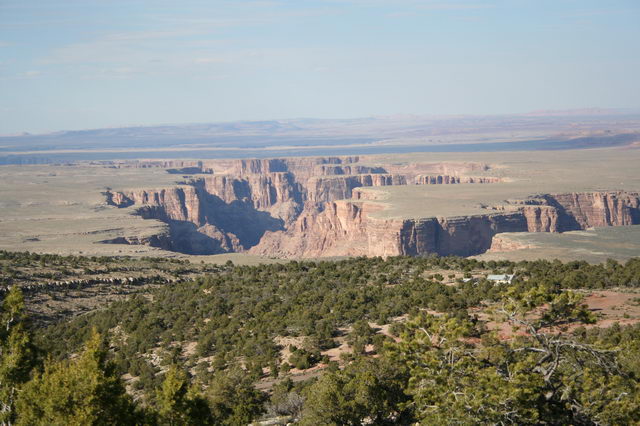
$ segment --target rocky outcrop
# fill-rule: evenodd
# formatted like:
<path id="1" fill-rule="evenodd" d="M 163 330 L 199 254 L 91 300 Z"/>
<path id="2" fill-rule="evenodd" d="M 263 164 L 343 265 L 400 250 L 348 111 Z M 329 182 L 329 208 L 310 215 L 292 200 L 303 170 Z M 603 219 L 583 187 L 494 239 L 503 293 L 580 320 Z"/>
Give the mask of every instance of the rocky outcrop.
<path id="1" fill-rule="evenodd" d="M 378 205 L 360 201 L 343 201 L 327 203 L 327 208 L 320 213 L 302 215 L 291 229 L 286 232 L 266 235 L 259 245 L 251 249 L 252 253 L 265 255 L 269 254 L 287 257 L 358 256 L 422 255 L 430 253 L 465 256 L 479 254 L 491 249 L 494 235 L 507 232 L 562 232 L 576 229 L 575 224 L 581 229 L 594 226 L 611 226 L 631 224 L 640 224 L 638 205 L 640 197 L 639 193 L 607 192 L 545 195 L 518 202 L 512 202 L 512 208 L 485 215 L 414 219 L 380 219 L 371 215 L 380 209 Z"/>
<path id="2" fill-rule="evenodd" d="M 321 165 L 316 168 L 319 175 L 323 176 L 344 175 L 376 174 L 381 173 L 388 173 L 383 167 L 376 167 L 357 165 Z"/>
<path id="3" fill-rule="evenodd" d="M 481 253 L 489 249 L 492 238 L 495 234 L 506 232 L 520 232 L 526 229 L 526 222 L 523 216 L 517 212 L 509 213 L 448 218 L 439 218 L 435 234 L 433 238 L 435 248 L 433 252 L 443 255 L 457 255 L 466 256 Z M 417 252 L 414 254 L 423 254 Z"/>
<path id="4" fill-rule="evenodd" d="M 325 174 L 325 170 L 330 170 L 330 166 L 335 166 L 336 170 L 340 170 L 341 167 L 346 167 L 341 171 L 346 171 L 348 165 L 355 164 L 360 161 L 360 157 L 356 156 L 351 157 L 317 157 L 297 158 L 275 159 L 249 159 L 237 160 L 230 162 L 224 173 L 236 176 L 245 176 L 253 174 L 266 174 L 278 172 L 292 172 L 300 182 L 304 182 L 308 178 Z"/>
<path id="5" fill-rule="evenodd" d="M 495 177 L 483 177 L 463 176 L 441 175 L 419 175 L 415 177 L 415 184 L 421 185 L 436 184 L 448 184 L 471 183 L 498 183 L 502 181 L 502 179 Z"/>
<path id="6" fill-rule="evenodd" d="M 607 191 L 607 192 L 574 193 L 551 196 L 542 196 L 546 204 L 556 208 L 558 212 L 559 231 L 584 229 L 592 227 L 615 226 L 621 226 L 639 223 L 640 217 L 640 201 L 637 193 L 631 193 Z"/>
<path id="7" fill-rule="evenodd" d="M 282 230 L 284 221 L 254 207 L 251 199 L 235 198 L 228 203 L 219 197 L 206 191 L 204 181 L 198 180 L 191 186 L 154 190 L 145 190 L 109 193 L 106 198 L 112 204 L 119 207 L 138 206 L 134 212 L 145 219 L 156 219 L 169 225 L 170 245 L 172 250 L 192 254 L 212 254 L 243 251 L 256 244 L 267 230 Z"/>
<path id="8" fill-rule="evenodd" d="M 558 210 L 551 206 L 539 206 L 537 205 L 533 206 L 527 205 L 520 209 L 526 221 L 527 227 L 527 232 L 559 232 L 558 217 Z"/>
<path id="9" fill-rule="evenodd" d="M 433 176 L 425 175 L 418 175 L 415 179 L 415 183 L 420 185 L 433 184 L 453 184 L 460 183 L 460 177 L 456 176 L 442 175 L 431 175 Z"/>
<path id="10" fill-rule="evenodd" d="M 526 200 L 512 201 L 514 205 L 522 204 L 521 210 L 527 219 L 529 232 L 561 232 L 585 229 L 595 227 L 632 225 L 640 223 L 640 198 L 638 193 L 617 191 L 600 191 L 596 192 L 556 194 L 552 195 L 548 194 L 532 197 Z"/>
<path id="11" fill-rule="evenodd" d="M 421 255 L 431 253 L 466 256 L 483 252 L 489 249 L 493 235 L 502 232 L 513 232 L 526 231 L 526 221 L 519 212 L 476 216 L 415 219 L 379 219 L 370 215 L 381 208 L 374 204 L 341 201 L 329 203 L 323 212 L 314 216 L 301 216 L 293 228 L 285 233 L 274 235 L 266 235 L 263 241 L 250 251 L 255 254 L 266 255 L 270 253 L 285 257 L 358 256 L 368 256 Z"/>
<path id="12" fill-rule="evenodd" d="M 142 217 L 158 219 L 164 221 L 187 221 L 196 224 L 201 224 L 201 204 L 198 193 L 195 187 L 187 186 L 155 190 L 146 190 L 134 191 L 126 193 L 117 193 L 113 195 L 112 200 L 116 206 L 137 205 L 142 206 L 138 211 Z"/>
<path id="13" fill-rule="evenodd" d="M 487 251 L 492 252 L 507 252 L 524 249 L 528 249 L 537 248 L 535 244 L 521 242 L 500 234 L 493 237 L 490 249 Z"/>
<path id="14" fill-rule="evenodd" d="M 166 234 L 157 234 L 146 237 L 134 236 L 123 236 L 101 241 L 99 242 L 103 244 L 113 244 L 136 245 L 147 245 L 168 250 L 172 250 L 172 246 L 171 239 L 168 233 Z"/>
<path id="15" fill-rule="evenodd" d="M 321 177 L 309 179 L 307 184 L 308 196 L 308 200 L 314 202 L 326 202 L 352 198 L 354 188 L 362 187 L 374 187 L 394 185 L 406 185 L 407 181 L 405 176 L 401 175 L 377 174 L 366 174 L 362 175 L 331 177 Z"/>
<path id="16" fill-rule="evenodd" d="M 224 201 L 228 203 L 235 201 L 251 201 L 256 208 L 267 208 L 279 203 L 294 201 L 302 201 L 300 184 L 297 184 L 292 174 L 288 172 L 276 172 L 265 175 L 256 174 L 243 177 L 235 177 L 228 175 L 216 175 L 202 179 L 195 184 L 203 185 L 207 192 L 220 198 Z"/>

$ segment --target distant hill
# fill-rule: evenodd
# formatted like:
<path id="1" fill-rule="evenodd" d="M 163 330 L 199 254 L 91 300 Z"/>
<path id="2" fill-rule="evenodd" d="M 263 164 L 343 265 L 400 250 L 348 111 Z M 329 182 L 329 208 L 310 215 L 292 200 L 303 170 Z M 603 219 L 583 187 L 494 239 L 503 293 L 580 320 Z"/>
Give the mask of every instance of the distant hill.
<path id="1" fill-rule="evenodd" d="M 25 134 L 0 137 L 0 164 L 20 164 L 146 158 L 225 158 L 318 155 L 362 154 L 425 151 L 484 151 L 550 149 L 544 146 L 519 145 L 515 146 L 493 144 L 541 141 L 553 143 L 578 137 L 589 138 L 640 132 L 640 111 L 604 109 L 582 109 L 566 111 L 542 111 L 523 114 L 484 116 L 429 116 L 401 115 L 348 119 L 320 119 L 304 118 L 262 121 L 243 121 L 220 123 L 178 124 L 61 131 L 45 134 Z M 587 143 L 587 147 L 611 146 L 610 141 Z"/>

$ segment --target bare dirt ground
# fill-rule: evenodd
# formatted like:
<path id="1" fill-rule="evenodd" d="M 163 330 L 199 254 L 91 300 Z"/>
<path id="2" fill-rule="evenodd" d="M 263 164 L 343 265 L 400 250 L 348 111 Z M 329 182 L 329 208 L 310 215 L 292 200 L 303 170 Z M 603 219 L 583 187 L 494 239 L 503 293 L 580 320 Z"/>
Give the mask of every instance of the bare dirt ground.
<path id="1" fill-rule="evenodd" d="M 599 316 L 597 323 L 589 326 L 602 328 L 610 326 L 617 322 L 621 325 L 635 324 L 640 322 L 640 292 L 619 291 L 609 290 L 592 291 L 585 299 L 585 302 L 593 313 Z"/>
<path id="2" fill-rule="evenodd" d="M 342 367 L 345 362 L 342 357 L 343 354 L 349 354 L 354 351 L 347 342 L 347 336 L 352 329 L 349 327 L 343 327 L 339 329 L 340 335 L 334 338 L 337 345 L 336 347 L 321 352 L 321 355 L 325 355 L 329 357 L 330 362 L 336 362 Z M 327 367 L 327 364 L 319 363 L 311 368 L 304 370 L 292 368 L 286 378 L 291 379 L 294 383 L 320 376 Z M 288 346 L 292 344 L 298 347 L 302 347 L 304 342 L 305 336 L 300 336 L 294 337 L 288 336 L 286 337 L 280 336 L 275 338 L 276 343 L 284 347 L 280 352 L 282 363 L 286 362 L 291 354 Z M 373 322 L 369 322 L 369 326 L 374 329 L 376 333 L 384 335 L 398 342 L 400 339 L 390 333 L 390 328 L 394 322 L 399 322 L 406 321 L 409 315 L 405 315 L 393 318 L 391 323 L 380 325 Z M 277 383 L 284 380 L 285 376 L 276 378 L 265 377 L 256 384 L 256 387 L 261 390 L 268 391 Z M 365 345 L 365 353 L 371 356 L 376 356 L 373 345 Z"/>
<path id="3" fill-rule="evenodd" d="M 623 325 L 629 325 L 640 323 L 640 291 L 636 291 L 628 289 L 622 290 L 590 290 L 578 291 L 585 295 L 584 302 L 590 311 L 596 315 L 596 322 L 593 324 L 587 324 L 583 326 L 586 328 L 607 328 L 616 323 Z M 514 330 L 510 324 L 503 322 L 497 323 L 491 320 L 491 316 L 484 311 L 476 311 L 475 313 L 482 321 L 487 321 L 487 328 L 498 332 L 498 337 L 504 340 L 509 339 L 515 335 L 526 335 L 526 330 L 522 329 Z M 570 331 L 580 326 L 580 324 L 568 324 L 563 331 Z"/>

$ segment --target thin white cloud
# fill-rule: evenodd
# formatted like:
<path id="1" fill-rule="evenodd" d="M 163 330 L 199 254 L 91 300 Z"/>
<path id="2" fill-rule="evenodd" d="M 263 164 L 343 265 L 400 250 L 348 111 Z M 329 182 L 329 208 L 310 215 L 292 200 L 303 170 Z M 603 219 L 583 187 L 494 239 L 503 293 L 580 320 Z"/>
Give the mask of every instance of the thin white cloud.
<path id="1" fill-rule="evenodd" d="M 394 0 L 393 2 L 386 0 L 324 0 L 329 4 L 348 4 L 366 7 L 395 7 L 408 8 L 420 10 L 462 10 L 483 9 L 495 7 L 494 4 L 483 1 L 471 1 L 467 0 L 463 1 L 451 0 L 447 1 L 411 0 Z"/>
<path id="2" fill-rule="evenodd" d="M 32 78 L 39 76 L 42 74 L 41 71 L 35 70 L 29 70 L 20 74 L 21 77 Z"/>
<path id="3" fill-rule="evenodd" d="M 143 74 L 144 72 L 137 68 L 126 66 L 118 66 L 116 67 L 111 67 L 99 68 L 83 72 L 81 78 L 86 80 L 97 79 L 115 79 L 119 80 L 132 78 L 137 75 Z"/>
<path id="4" fill-rule="evenodd" d="M 3 80 L 26 79 L 36 78 L 42 75 L 42 72 L 38 70 L 29 70 L 16 73 L 14 72 L 8 72 L 2 68 L 0 71 L 0 79 Z"/>
<path id="5" fill-rule="evenodd" d="M 48 64 L 86 64 L 115 63 L 138 64 L 158 62 L 168 63 L 170 61 L 183 60 L 185 55 L 197 48 L 197 43 L 207 41 L 209 45 L 214 45 L 215 41 L 210 39 L 211 35 L 201 31 L 191 30 L 189 31 L 158 31 L 119 33 L 109 34 L 100 38 L 84 42 L 74 43 L 52 49 L 42 62 Z M 190 54 L 188 58 L 193 58 L 194 54 Z"/>
<path id="6" fill-rule="evenodd" d="M 263 14 L 255 14 L 253 15 L 247 15 L 237 18 L 232 17 L 220 18 L 214 18 L 190 16 L 162 15 L 149 15 L 148 18 L 153 20 L 162 25 L 167 25 L 175 27 L 183 28 L 188 25 L 192 30 L 196 29 L 202 31 L 210 31 L 215 29 L 241 27 L 265 24 L 271 21 L 268 17 L 263 16 Z"/>
<path id="7" fill-rule="evenodd" d="M 121 31 L 90 37 L 52 49 L 36 63 L 42 66 L 57 65 L 71 75 L 85 76 L 85 78 L 129 78 L 137 75 L 200 74 L 213 71 L 226 73 L 233 72 L 230 68 L 251 70 L 257 67 L 279 67 L 285 64 L 319 72 L 327 72 L 326 63 L 333 64 L 337 62 L 335 52 L 320 52 L 325 59 L 319 59 L 309 54 L 309 49 L 265 48 L 249 49 L 242 31 L 224 31 L 229 28 L 240 29 L 253 26 L 270 25 L 301 17 L 333 14 L 341 9 L 336 5 L 348 3 L 365 5 L 369 4 L 401 6 L 412 11 L 421 10 L 466 10 L 480 7 L 474 0 L 442 1 L 397 0 L 393 2 L 373 0 L 328 0 L 312 7 L 291 7 L 281 1 L 258 1 L 250 9 L 244 2 L 226 16 L 217 16 L 192 14 L 183 16 L 155 13 L 144 16 L 151 27 L 144 31 Z M 349 61 L 349 55 L 340 55 L 341 60 Z M 485 1 L 481 7 L 488 7 Z M 257 47 L 263 43 L 254 43 Z M 300 56 L 308 59 L 299 60 Z"/>
<path id="8" fill-rule="evenodd" d="M 416 5 L 416 8 L 420 10 L 438 10 L 461 11 L 472 10 L 487 9 L 495 7 L 495 4 L 483 3 L 461 3 L 449 2 L 445 3 L 444 2 L 440 3 L 429 3 L 421 5 Z"/>
<path id="9" fill-rule="evenodd" d="M 242 13 L 237 13 L 238 17 L 213 18 L 203 17 L 167 15 L 151 15 L 150 18 L 162 24 L 180 27 L 188 26 L 202 30 L 209 30 L 247 27 L 274 24 L 288 19 L 331 15 L 335 13 L 335 9 L 325 7 L 319 8 L 299 8 L 295 9 L 280 7 L 278 8 L 275 7 L 267 9 L 253 10 L 250 8 Z M 241 4 L 246 7 L 245 3 Z"/>
<path id="10" fill-rule="evenodd" d="M 104 38 L 105 41 L 127 41 L 125 42 L 137 41 L 154 40 L 167 39 L 197 35 L 202 33 L 202 31 L 191 29 L 182 30 L 150 31 L 140 31 L 117 33 L 108 34 Z"/>
<path id="11" fill-rule="evenodd" d="M 228 58 L 220 57 L 197 57 L 199 58 L 195 58 L 193 62 L 196 64 L 217 64 L 226 63 L 230 62 Z"/>
<path id="12" fill-rule="evenodd" d="M 286 3 L 281 1 L 258 0 L 257 0 L 253 0 L 255 1 L 246 1 L 242 4 L 245 6 L 254 7 L 275 7 L 286 6 Z"/>

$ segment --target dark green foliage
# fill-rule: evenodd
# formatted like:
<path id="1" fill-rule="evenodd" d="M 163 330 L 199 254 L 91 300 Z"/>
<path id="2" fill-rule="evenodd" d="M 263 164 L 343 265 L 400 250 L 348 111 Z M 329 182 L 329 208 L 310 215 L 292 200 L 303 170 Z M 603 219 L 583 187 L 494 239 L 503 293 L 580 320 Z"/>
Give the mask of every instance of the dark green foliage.
<path id="1" fill-rule="evenodd" d="M 15 421 L 16 413 L 15 406 L 20 386 L 29 380 L 31 371 L 36 364 L 36 350 L 31 341 L 31 337 L 28 331 L 23 297 L 18 287 L 13 286 L 4 299 L 0 313 L 0 424 L 10 424 Z"/>
<path id="2" fill-rule="evenodd" d="M 232 370 L 219 373 L 215 375 L 209 384 L 207 391 L 207 395 L 213 416 L 216 420 L 216 424 L 225 425 L 243 425 L 247 424 L 257 416 L 264 411 L 264 403 L 266 399 L 264 395 L 254 388 L 252 380 L 242 371 L 238 369 L 232 369 Z"/>
<path id="3" fill-rule="evenodd" d="M 213 417 L 209 408 L 206 400 L 195 387 L 189 385 L 186 374 L 176 366 L 174 364 L 166 373 L 161 387 L 157 393 L 157 399 L 159 422 L 165 425 L 212 425 L 217 423 Z"/>
<path id="4" fill-rule="evenodd" d="M 341 371 L 328 372 L 306 391 L 307 398 L 302 418 L 302 425 L 351 425 L 374 424 L 378 425 L 393 424 L 407 424 L 410 417 L 410 411 L 404 407 L 409 399 L 404 392 L 408 378 L 404 369 L 390 363 L 385 359 L 369 359 L 361 358 Z"/>
<path id="5" fill-rule="evenodd" d="M 301 370 L 310 368 L 316 364 L 320 361 L 320 352 L 311 352 L 303 348 L 298 348 L 300 349 L 294 347 L 294 349 L 288 359 L 289 364 L 296 368 Z"/>
<path id="6" fill-rule="evenodd" d="M 593 315 L 582 307 L 578 296 L 561 291 L 565 288 L 604 288 L 640 286 L 640 259 L 594 265 L 581 262 L 483 262 L 472 259 L 436 256 L 421 258 L 358 258 L 337 262 L 299 262 L 251 267 L 228 264 L 190 281 L 176 283 L 119 301 L 105 309 L 35 331 L 34 345 L 50 356 L 44 367 L 38 365 L 17 289 L 5 294 L 0 331 L 2 350 L 0 385 L 5 422 L 63 424 L 247 424 L 266 411 L 310 424 L 448 424 L 508 423 L 531 424 L 625 424 L 638 415 L 640 326 L 576 330 L 569 334 L 563 329 L 570 322 L 593 322 Z M 22 277 L 27 270 L 53 266 L 87 274 L 118 259 L 71 257 L 0 252 L 4 282 Z M 496 315 L 525 331 L 524 335 L 507 341 L 497 339 L 468 308 L 494 306 Z M 449 286 L 441 270 L 476 276 L 490 272 L 518 274 L 514 285 L 496 285 L 483 279 Z M 292 366 L 304 370 L 319 363 L 328 364 L 319 380 L 301 385 L 284 379 Z M 330 362 L 321 352 L 336 345 L 337 337 L 345 338 L 355 353 L 344 357 L 345 365 Z M 194 266 L 166 260 L 144 259 L 166 273 L 194 272 Z M 253 386 L 258 379 L 268 380 L 263 368 L 281 382 L 274 387 L 270 402 Z M 288 359 L 281 359 L 277 336 L 302 336 Z M 137 406 L 126 395 L 119 375 L 132 374 Z M 400 343 L 379 333 L 375 325 L 392 323 L 390 332 Z M 94 328 L 109 341 L 109 351 L 95 340 Z M 541 316 L 527 316 L 528 311 L 545 306 Z M 404 324 L 393 318 L 408 314 L 412 318 Z M 81 352 L 86 341 L 87 347 L 79 358 L 69 359 L 70 354 Z M 186 351 L 187 344 L 195 344 L 195 353 Z M 365 356 L 372 346 L 377 358 Z M 425 315 L 425 311 L 439 311 L 439 316 Z"/>
<path id="7" fill-rule="evenodd" d="M 578 340 L 556 330 L 568 321 L 590 322 L 591 318 L 578 297 L 571 293 L 546 291 L 538 287 L 521 294 L 507 292 L 504 302 L 497 311 L 507 323 L 526 332 L 506 341 L 498 339 L 494 333 L 479 330 L 470 322 L 447 316 L 420 315 L 405 325 L 401 342 L 389 344 L 386 354 L 398 365 L 409 369 L 410 378 L 406 384 L 406 392 L 411 398 L 415 418 L 422 424 L 565 424 L 591 425 L 600 424 L 630 424 L 640 416 L 640 388 L 635 365 L 621 352 L 611 350 L 611 346 L 594 334 L 590 340 Z M 640 341 L 636 326 L 627 331 L 633 346 L 637 346 Z M 536 317 L 531 314 L 542 305 L 547 305 L 546 314 Z M 617 338 L 620 334 L 601 330 L 604 335 Z M 479 342 L 472 340 L 481 337 Z"/>
<path id="8" fill-rule="evenodd" d="M 305 401 L 303 394 L 305 388 L 310 385 L 302 381 L 295 385 L 291 379 L 285 379 L 273 386 L 272 394 L 267 407 L 268 414 L 272 416 L 290 416 L 294 418 L 300 418 Z"/>
<path id="9" fill-rule="evenodd" d="M 354 353 L 359 354 L 364 354 L 366 346 L 372 343 L 375 332 L 369 325 L 367 321 L 363 320 L 359 320 L 354 323 L 351 331 L 348 337 L 348 341 L 354 350 Z"/>
<path id="10" fill-rule="evenodd" d="M 96 425 L 133 424 L 137 422 L 135 407 L 130 397 L 125 393 L 125 389 L 111 364 L 106 361 L 106 353 L 99 335 L 95 332 L 89 340 L 84 351 L 77 360 L 56 362 L 49 361 L 45 365 L 44 371 L 25 384 L 21 390 L 17 401 L 18 425 L 82 425 L 87 424 Z"/>
<path id="11" fill-rule="evenodd" d="M 582 277 L 579 283 L 590 288 L 637 285 L 640 279 L 640 261 L 632 259 L 624 265 L 612 262 L 602 265 L 592 265 L 582 262 L 485 262 L 453 257 L 399 258 L 358 258 L 337 262 L 299 262 L 251 267 L 247 266 L 229 266 L 215 275 L 206 275 L 194 281 L 175 284 L 154 291 L 152 300 L 139 295 L 112 305 L 109 309 L 81 317 L 71 322 L 48 328 L 39 343 L 55 355 L 60 356 L 77 349 L 88 336 L 88 330 L 95 326 L 102 334 L 119 326 L 127 336 L 126 344 L 117 348 L 121 372 L 128 371 L 137 377 L 143 369 L 136 365 L 135 354 L 148 353 L 157 346 L 166 346 L 174 342 L 197 341 L 196 357 L 215 356 L 215 371 L 225 368 L 233 359 L 243 358 L 255 373 L 278 362 L 287 361 L 295 367 L 305 368 L 319 361 L 319 352 L 334 346 L 338 328 L 355 324 L 355 330 L 349 337 L 350 344 L 360 353 L 373 341 L 374 332 L 362 326 L 368 322 L 387 323 L 394 317 L 409 313 L 414 315 L 424 308 L 452 314 L 460 318 L 468 318 L 467 309 L 486 301 L 498 301 L 506 287 L 483 280 L 451 286 L 426 279 L 430 271 L 443 269 L 475 271 L 493 269 L 501 273 L 512 268 L 517 274 L 516 291 L 525 291 L 535 283 L 555 290 L 575 281 L 576 274 Z M 304 335 L 314 342 L 313 348 L 291 360 L 281 360 L 274 336 Z M 171 355 L 167 350 L 168 362 L 182 362 L 179 351 Z M 145 388 L 155 385 L 147 373 L 141 385 Z"/>

